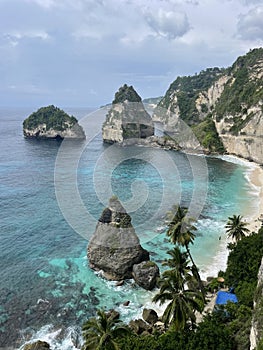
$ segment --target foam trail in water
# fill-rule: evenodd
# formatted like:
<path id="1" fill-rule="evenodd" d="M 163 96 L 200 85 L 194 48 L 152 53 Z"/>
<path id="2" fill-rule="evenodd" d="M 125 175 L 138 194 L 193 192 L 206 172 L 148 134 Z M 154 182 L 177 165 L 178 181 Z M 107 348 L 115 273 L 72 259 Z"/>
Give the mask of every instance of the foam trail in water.
<path id="1" fill-rule="evenodd" d="M 78 350 L 81 348 L 82 340 L 80 336 L 79 340 L 79 344 L 78 348 L 75 347 L 73 343 L 73 337 L 77 338 L 76 337 L 75 334 L 76 330 L 72 327 L 67 328 L 65 332 L 65 336 L 61 336 L 62 330 L 63 329 L 60 329 L 54 330 L 53 325 L 47 325 L 42 327 L 32 336 L 31 340 L 26 342 L 17 350 L 23 350 L 23 348 L 26 344 L 33 343 L 39 340 L 47 342 L 52 350 Z"/>

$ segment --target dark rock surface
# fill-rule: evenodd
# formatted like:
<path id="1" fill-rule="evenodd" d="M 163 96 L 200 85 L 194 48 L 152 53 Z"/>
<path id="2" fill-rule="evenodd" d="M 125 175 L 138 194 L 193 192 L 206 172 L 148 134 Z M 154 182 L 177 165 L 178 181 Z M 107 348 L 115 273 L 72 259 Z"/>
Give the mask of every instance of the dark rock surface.
<path id="1" fill-rule="evenodd" d="M 145 308 L 144 307 L 142 316 L 144 320 L 145 321 L 150 324 L 153 325 L 158 321 L 158 315 L 155 310 L 151 309 L 147 309 Z"/>
<path id="2" fill-rule="evenodd" d="M 147 290 L 151 290 L 156 286 L 157 280 L 157 279 L 160 275 L 158 266 L 154 262 L 150 261 L 145 261 L 138 264 L 134 264 L 133 268 L 133 272 L 132 272 L 135 282 L 142 287 Z"/>
<path id="3" fill-rule="evenodd" d="M 117 198 L 114 197 L 109 200 L 109 207 L 104 210 L 96 228 L 95 232 L 91 238 L 88 247 L 88 256 L 90 267 L 96 270 L 103 270 L 105 278 L 112 280 L 121 280 L 129 278 L 132 278 L 132 271 L 133 265 L 149 260 L 149 253 L 141 247 L 139 240 L 131 223 L 131 219 Z"/>
<path id="4" fill-rule="evenodd" d="M 129 326 L 133 331 L 135 333 L 139 335 L 145 332 L 150 333 L 152 332 L 152 327 L 145 322 L 145 321 L 141 319 L 136 319 L 138 320 L 134 320 L 130 321 Z"/>
<path id="5" fill-rule="evenodd" d="M 46 350 L 50 349 L 50 345 L 46 342 L 38 340 L 38 341 L 35 342 L 30 344 L 26 344 L 23 349 L 24 350 Z"/>

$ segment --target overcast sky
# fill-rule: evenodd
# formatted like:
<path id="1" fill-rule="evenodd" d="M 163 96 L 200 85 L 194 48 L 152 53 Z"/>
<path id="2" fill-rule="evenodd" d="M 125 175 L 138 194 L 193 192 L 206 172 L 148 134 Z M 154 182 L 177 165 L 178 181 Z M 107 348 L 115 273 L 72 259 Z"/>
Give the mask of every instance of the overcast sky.
<path id="1" fill-rule="evenodd" d="M 41 106 L 52 104 L 59 106 L 91 106 L 96 107 L 112 101 L 115 91 L 125 83 L 133 85 L 142 98 L 158 96 L 163 95 L 173 80 L 179 75 L 191 75 L 209 67 L 228 67 L 241 55 L 256 47 L 263 46 L 263 0 L 0 0 L 0 106 Z"/>

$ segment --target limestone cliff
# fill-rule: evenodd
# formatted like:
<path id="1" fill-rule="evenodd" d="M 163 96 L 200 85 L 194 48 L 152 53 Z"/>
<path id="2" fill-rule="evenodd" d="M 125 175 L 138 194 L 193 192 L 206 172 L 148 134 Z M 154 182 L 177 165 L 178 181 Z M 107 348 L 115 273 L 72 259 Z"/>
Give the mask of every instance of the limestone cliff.
<path id="1" fill-rule="evenodd" d="M 91 267 L 96 270 L 103 270 L 105 278 L 114 280 L 120 280 L 128 278 L 132 278 L 132 273 L 133 265 L 149 260 L 149 253 L 141 247 L 139 240 L 131 223 L 131 218 L 127 213 L 117 198 L 114 197 L 110 199 L 108 208 L 104 209 L 96 228 L 95 232 L 91 238 L 88 247 L 88 258 Z"/>
<path id="2" fill-rule="evenodd" d="M 153 123 L 150 116 L 146 111 L 140 97 L 132 86 L 127 86 L 126 84 L 117 91 L 114 100 L 112 106 L 107 115 L 102 128 L 102 134 L 104 142 L 115 143 L 113 142 L 122 143 L 125 139 L 136 138 L 145 138 L 154 134 L 154 130 Z"/>
<path id="3" fill-rule="evenodd" d="M 263 84 L 262 80 L 263 74 L 263 49 L 258 49 L 250 52 L 245 56 L 239 58 L 230 69 L 228 79 L 225 84 L 220 98 L 215 107 L 214 118 L 218 132 L 227 152 L 263 164 Z"/>
<path id="4" fill-rule="evenodd" d="M 226 152 L 263 164 L 263 149 L 262 145 L 263 137 L 263 48 L 253 50 L 237 59 L 232 66 L 226 69 L 210 68 L 193 76 L 179 77 L 171 84 L 164 97 L 160 102 L 154 114 L 153 120 L 164 124 L 164 129 L 169 132 L 176 131 L 178 120 L 182 120 L 190 126 L 203 147 L 209 151 Z"/>
<path id="5" fill-rule="evenodd" d="M 23 133 L 26 138 L 33 138 L 62 139 L 66 138 L 75 139 L 85 139 L 85 134 L 82 128 L 78 123 L 76 118 L 67 114 L 62 110 L 52 105 L 51 106 L 43 107 L 39 109 L 24 120 L 23 125 Z"/>

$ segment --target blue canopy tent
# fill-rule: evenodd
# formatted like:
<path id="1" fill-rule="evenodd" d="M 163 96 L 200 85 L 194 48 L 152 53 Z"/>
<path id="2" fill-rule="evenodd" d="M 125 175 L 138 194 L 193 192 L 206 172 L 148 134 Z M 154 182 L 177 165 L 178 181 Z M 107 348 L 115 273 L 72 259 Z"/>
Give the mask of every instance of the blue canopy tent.
<path id="1" fill-rule="evenodd" d="M 217 305 L 226 305 L 228 301 L 235 303 L 239 302 L 238 301 L 237 296 L 232 292 L 233 293 L 226 291 L 219 291 L 217 294 L 216 300 L 215 303 Z"/>

